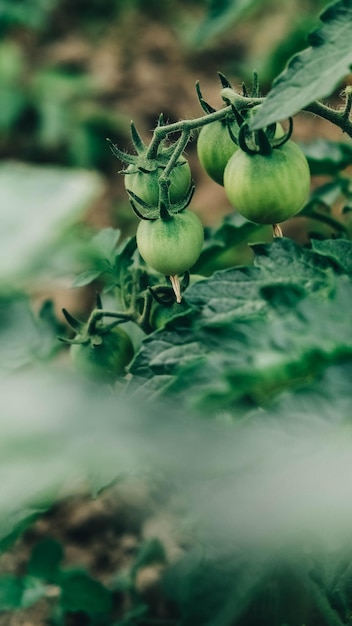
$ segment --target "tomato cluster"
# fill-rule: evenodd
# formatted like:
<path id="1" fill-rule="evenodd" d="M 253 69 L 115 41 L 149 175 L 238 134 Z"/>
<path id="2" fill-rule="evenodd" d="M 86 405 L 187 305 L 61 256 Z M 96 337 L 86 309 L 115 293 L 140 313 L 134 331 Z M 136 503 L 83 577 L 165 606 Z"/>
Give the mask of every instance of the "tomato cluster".
<path id="1" fill-rule="evenodd" d="M 307 160 L 299 146 L 290 140 L 280 124 L 264 129 L 258 139 L 266 140 L 257 144 L 257 133 L 250 133 L 246 121 L 240 128 L 229 130 L 229 124 L 215 121 L 202 129 L 198 137 L 197 150 L 200 163 L 211 178 L 224 186 L 225 192 L 230 202 L 239 213 L 249 220 L 259 224 L 277 224 L 286 220 L 295 215 L 304 205 L 308 197 L 310 188 L 310 173 Z M 255 106 L 247 115 L 247 119 L 251 119 Z M 241 140 L 245 136 L 244 129 L 248 138 Z"/>
<path id="2" fill-rule="evenodd" d="M 133 345 L 129 336 L 119 325 L 124 321 L 129 320 L 136 323 L 147 333 L 162 328 L 172 320 L 189 314 L 191 308 L 182 299 L 181 291 L 187 288 L 189 283 L 203 277 L 188 274 L 201 254 L 204 238 L 204 230 L 200 218 L 188 208 L 194 189 L 190 167 L 183 153 L 193 129 L 176 125 L 166 126 L 161 115 L 150 145 L 145 145 L 132 122 L 131 131 L 135 154 L 127 154 L 110 142 L 110 146 L 115 156 L 127 166 L 123 170 L 125 187 L 133 210 L 140 220 L 138 225 L 132 255 L 138 248 L 139 260 L 129 257 L 131 273 L 136 275 L 128 279 L 127 297 L 120 283 L 121 299 L 125 308 L 123 312 L 104 311 L 97 296 L 97 306 L 85 325 L 64 311 L 66 319 L 75 332 L 70 351 L 74 366 L 86 377 L 111 384 L 126 374 L 126 368 L 133 357 Z M 305 203 L 310 189 L 310 176 L 307 161 L 299 147 L 289 139 L 292 127 L 286 133 L 280 124 L 273 124 L 263 130 L 252 132 L 250 126 L 259 95 L 254 91 L 246 111 L 239 112 L 225 96 L 226 111 L 217 111 L 205 102 L 198 87 L 198 97 L 206 116 L 195 121 L 194 128 L 201 128 L 197 142 L 197 153 L 201 166 L 216 183 L 223 186 L 230 202 L 245 218 L 259 224 L 272 224 L 274 236 L 281 233 L 278 224 L 296 214 Z M 171 286 L 154 282 L 156 272 L 168 277 Z M 225 77 L 218 74 L 225 92 L 230 86 Z M 117 320 L 104 326 L 103 318 L 116 316 Z M 171 133 L 181 131 L 174 144 L 170 143 Z"/>

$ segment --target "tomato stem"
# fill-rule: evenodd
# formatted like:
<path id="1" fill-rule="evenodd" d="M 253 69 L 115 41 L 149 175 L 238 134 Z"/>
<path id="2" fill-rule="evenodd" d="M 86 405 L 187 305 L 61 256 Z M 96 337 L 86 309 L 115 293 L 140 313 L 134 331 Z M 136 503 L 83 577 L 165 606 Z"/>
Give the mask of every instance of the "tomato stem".
<path id="1" fill-rule="evenodd" d="M 274 224 L 272 225 L 273 233 L 273 237 L 275 238 L 279 238 L 283 237 L 283 233 L 281 228 L 279 224 Z"/>
<path id="2" fill-rule="evenodd" d="M 344 132 L 352 138 L 352 122 L 349 116 L 352 105 L 352 96 L 347 90 L 346 97 L 346 105 L 344 111 L 337 111 L 332 108 L 317 101 L 315 101 L 302 108 L 302 110 L 318 116 L 338 126 Z M 247 108 L 264 102 L 265 98 L 263 97 L 247 97 L 235 92 L 233 89 L 226 88 L 221 91 L 221 96 L 227 104 L 231 103 L 240 111 Z M 349 98 L 351 99 L 351 104 L 347 103 Z M 345 113 L 347 107 L 347 115 Z"/>
<path id="3" fill-rule="evenodd" d="M 144 293 L 143 307 L 142 311 L 139 317 L 136 321 L 140 327 L 145 333 L 149 333 L 151 330 L 150 318 L 153 300 L 153 297 L 149 290 Z"/>
<path id="4" fill-rule="evenodd" d="M 120 312 L 108 310 L 100 309 L 94 309 L 91 314 L 88 321 L 87 326 L 87 333 L 89 336 L 94 334 L 96 330 L 96 325 L 99 321 L 105 317 L 111 317 L 117 319 L 117 323 L 127 321 L 133 321 L 135 318 L 135 312 Z"/>
<path id="5" fill-rule="evenodd" d="M 177 275 L 175 276 L 169 276 L 170 281 L 172 285 L 173 290 L 175 294 L 177 303 L 181 303 L 182 299 L 181 293 L 181 289 L 179 277 Z"/>

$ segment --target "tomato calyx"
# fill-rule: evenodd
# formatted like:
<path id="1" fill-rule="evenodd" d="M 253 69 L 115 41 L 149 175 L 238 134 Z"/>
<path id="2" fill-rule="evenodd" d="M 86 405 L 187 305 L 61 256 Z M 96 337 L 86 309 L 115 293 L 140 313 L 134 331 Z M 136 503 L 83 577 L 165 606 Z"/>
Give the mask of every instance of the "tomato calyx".
<path id="1" fill-rule="evenodd" d="M 171 204 L 170 202 L 165 202 L 160 196 L 158 207 L 152 208 L 132 191 L 128 191 L 131 207 L 136 216 L 140 219 L 149 220 L 154 220 L 160 217 L 164 219 L 169 219 L 171 213 L 173 214 L 182 212 L 190 203 L 193 197 L 195 189 L 194 184 L 191 184 L 187 194 L 183 200 L 179 202 Z M 165 179 L 165 187 L 169 186 L 170 179 Z M 165 189 L 165 193 L 159 195 L 167 195 L 167 191 Z M 163 182 L 161 182 L 161 188 L 163 188 Z"/>
<path id="2" fill-rule="evenodd" d="M 226 127 L 233 142 L 238 146 L 238 138 L 233 132 L 233 128 L 234 122 L 237 122 L 239 129 L 244 120 L 245 122 L 244 118 L 234 105 L 230 103 L 232 112 L 219 121 L 222 125 Z M 213 107 L 205 100 L 201 91 L 199 80 L 196 83 L 196 91 L 199 102 L 202 108 L 207 115 L 211 114 L 216 112 L 218 110 Z M 218 71 L 218 76 L 221 83 L 223 89 L 228 88 L 232 89 L 231 85 L 225 75 Z"/>
<path id="3" fill-rule="evenodd" d="M 158 214 L 158 207 L 161 200 L 173 207 L 173 211 L 177 212 L 189 204 L 194 191 L 194 187 L 188 162 L 181 153 L 174 159 L 175 145 L 169 145 L 166 138 L 159 142 L 155 148 L 151 149 L 153 145 L 146 145 L 139 134 L 133 122 L 131 122 L 131 132 L 132 142 L 135 149 L 135 154 L 126 153 L 121 150 L 110 139 L 106 139 L 114 156 L 128 166 L 118 172 L 125 176 L 125 187 L 133 209 L 139 218 L 150 216 L 153 220 Z M 158 121 L 158 126 L 162 126 L 164 122 L 162 114 Z"/>
<path id="4" fill-rule="evenodd" d="M 101 298 L 99 293 L 96 294 L 96 306 L 91 313 L 87 322 L 84 322 L 76 318 L 64 308 L 61 310 L 69 327 L 74 331 L 75 335 L 73 339 L 62 337 L 57 338 L 64 343 L 73 345 L 82 344 L 90 344 L 93 346 L 101 345 L 103 341 L 103 336 L 110 333 L 116 326 L 133 318 L 132 314 L 115 312 L 113 313 L 114 321 L 110 323 L 103 323 L 103 317 L 106 315 L 112 316 L 111 312 L 104 311 Z"/>
<path id="5" fill-rule="evenodd" d="M 276 130 L 276 123 L 274 123 L 265 129 L 261 129 L 254 131 L 250 131 L 249 123 L 245 122 L 240 127 L 238 138 L 238 144 L 241 150 L 250 155 L 260 154 L 266 156 L 270 154 L 272 150 L 283 146 L 291 137 L 293 130 L 293 121 L 290 116 L 288 130 L 281 136 L 277 137 L 275 136 Z"/>

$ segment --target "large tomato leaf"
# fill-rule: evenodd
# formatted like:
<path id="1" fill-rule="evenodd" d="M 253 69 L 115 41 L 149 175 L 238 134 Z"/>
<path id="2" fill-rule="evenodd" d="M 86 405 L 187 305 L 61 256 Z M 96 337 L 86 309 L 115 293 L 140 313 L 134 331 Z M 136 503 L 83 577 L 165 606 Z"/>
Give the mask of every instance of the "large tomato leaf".
<path id="1" fill-rule="evenodd" d="M 352 49 L 350 44 L 352 31 L 352 5 L 350 0 L 340 0 L 330 6 L 319 16 L 324 25 L 309 36 L 310 47 L 293 57 L 284 71 L 274 80 L 271 90 L 263 104 L 253 118 L 252 129 L 262 128 L 274 122 L 292 116 L 314 101 L 329 96 L 349 72 L 352 64 Z"/>
<path id="2" fill-rule="evenodd" d="M 317 253 L 327 257 L 335 261 L 345 274 L 352 275 L 352 242 L 345 239 L 341 239 L 339 240 L 322 240 L 324 241 L 317 240 L 313 240 L 312 243 L 313 250 Z"/>
<path id="3" fill-rule="evenodd" d="M 351 322 L 346 314 L 352 287 L 347 277 L 338 275 L 348 270 L 338 259 L 345 256 L 345 245 L 336 243 L 334 257 L 296 246 L 291 240 L 281 239 L 271 244 L 258 244 L 254 246 L 256 266 L 218 272 L 210 279 L 197 283 L 186 292 L 187 302 L 194 307 L 194 317 L 176 320 L 173 328 L 169 327 L 148 337 L 142 344 L 140 351 L 131 366 L 132 379 L 129 384 L 138 396 L 151 396 L 173 392 L 185 404 L 215 410 L 229 403 L 257 403 L 304 378 L 313 376 L 326 364 L 352 355 L 349 327 Z"/>

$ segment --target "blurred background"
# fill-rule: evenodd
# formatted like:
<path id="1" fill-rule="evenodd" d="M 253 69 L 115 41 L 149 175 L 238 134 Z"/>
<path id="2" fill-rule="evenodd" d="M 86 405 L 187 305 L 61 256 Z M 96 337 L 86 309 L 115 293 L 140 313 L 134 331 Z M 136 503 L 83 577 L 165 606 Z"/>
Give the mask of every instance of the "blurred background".
<path id="1" fill-rule="evenodd" d="M 268 91 L 271 81 L 284 67 L 291 55 L 307 46 L 306 35 L 318 25 L 318 14 L 328 2 L 320 0 L 167 0 L 163 2 L 138 0 L 0 0 L 0 153 L 2 161 L 13 160 L 39 165 L 50 165 L 87 169 L 101 174 L 105 193 L 88 218 L 97 226 L 112 224 L 133 230 L 133 217 L 128 209 L 121 176 L 116 175 L 122 165 L 113 158 L 106 142 L 108 136 L 123 149 L 130 149 L 129 124 L 132 118 L 147 142 L 161 111 L 169 122 L 202 114 L 195 92 L 194 84 L 198 79 L 206 99 L 217 109 L 222 104 L 216 72 L 220 70 L 227 75 L 234 87 L 240 87 L 242 81 L 251 82 L 253 70 L 258 71 L 263 93 Z M 194 143 L 188 151 L 197 185 L 195 209 L 203 214 L 206 223 L 219 222 L 222 214 L 229 209 L 222 190 L 204 177 L 194 158 Z M 312 133 L 313 118 L 308 117 L 296 124 L 296 136 L 301 139 Z M 335 129 L 323 122 L 321 134 L 335 134 Z"/>

